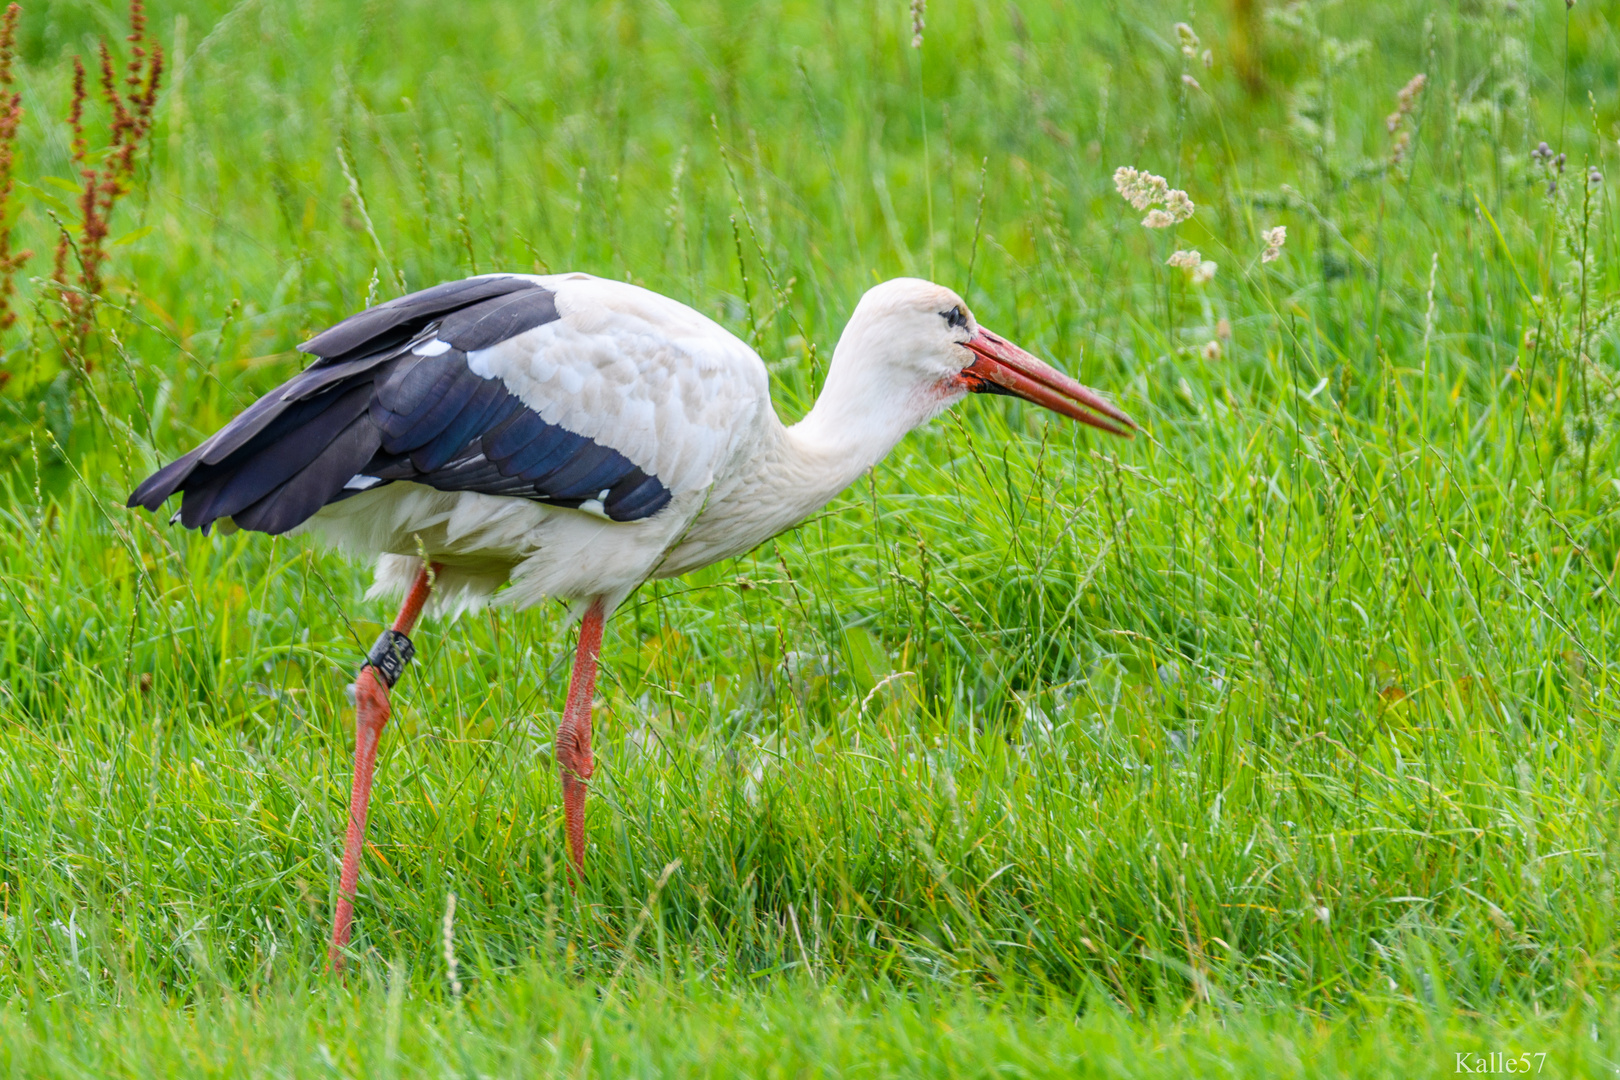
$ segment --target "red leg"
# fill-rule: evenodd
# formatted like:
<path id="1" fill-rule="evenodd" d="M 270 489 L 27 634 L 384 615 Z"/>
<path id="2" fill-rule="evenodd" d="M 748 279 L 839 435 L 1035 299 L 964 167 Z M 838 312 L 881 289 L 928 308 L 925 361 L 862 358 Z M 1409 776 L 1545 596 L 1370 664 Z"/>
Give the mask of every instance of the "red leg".
<path id="1" fill-rule="evenodd" d="M 341 971 L 343 963 L 342 951 L 349 941 L 361 850 L 363 846 L 374 770 L 380 735 L 390 716 L 389 690 L 372 666 L 363 666 L 356 679 L 356 732 L 354 766 L 344 860 L 340 876 L 338 900 L 328 958 L 331 968 Z M 442 564 L 424 564 L 405 597 L 391 629 L 407 635 L 414 626 L 431 591 L 432 577 L 442 569 Z"/>
<path id="2" fill-rule="evenodd" d="M 597 601 L 590 605 L 582 619 L 566 707 L 557 731 L 556 750 L 562 784 L 568 844 L 571 857 L 570 882 L 576 886 L 582 877 L 585 841 L 584 813 L 587 785 L 593 771 L 591 744 L 591 709 L 604 621 L 601 603 Z"/>

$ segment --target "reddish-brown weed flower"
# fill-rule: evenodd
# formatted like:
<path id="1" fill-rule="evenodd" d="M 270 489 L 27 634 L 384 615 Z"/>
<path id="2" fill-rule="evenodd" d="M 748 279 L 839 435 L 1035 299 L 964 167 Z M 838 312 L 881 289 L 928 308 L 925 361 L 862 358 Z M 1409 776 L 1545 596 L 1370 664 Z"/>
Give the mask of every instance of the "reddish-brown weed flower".
<path id="1" fill-rule="evenodd" d="M 11 309 L 11 299 L 14 294 L 14 274 L 32 256 L 29 250 L 12 252 L 10 229 L 4 224 L 9 218 L 9 200 L 13 190 L 14 150 L 16 135 L 23 113 L 19 93 L 11 90 L 14 80 L 12 68 L 15 52 L 16 32 L 21 8 L 12 2 L 0 18 L 0 332 L 8 329 L 16 322 L 16 315 Z"/>
<path id="2" fill-rule="evenodd" d="M 83 111 L 86 98 L 85 74 L 82 62 L 76 55 L 73 60 L 74 74 L 71 100 L 68 118 L 68 124 L 73 133 L 71 148 L 73 160 L 77 162 L 83 160 L 87 152 L 87 144 L 85 138 L 83 124 Z"/>
<path id="3" fill-rule="evenodd" d="M 56 248 L 55 273 L 63 314 L 57 325 L 69 351 L 80 356 L 92 326 L 93 305 L 103 290 L 111 218 L 118 200 L 134 188 L 138 155 L 150 132 L 163 69 L 162 47 L 145 39 L 146 17 L 142 0 L 132 0 L 130 8 L 130 59 L 121 74 L 105 41 L 98 48 L 99 90 L 109 112 L 106 153 L 99 166 L 89 166 L 85 114 L 88 97 L 83 63 L 75 57 L 73 93 L 68 120 L 73 136 L 72 148 L 83 186 L 78 201 L 80 220 L 76 238 L 64 229 Z M 77 257 L 78 274 L 69 278 L 69 256 Z"/>

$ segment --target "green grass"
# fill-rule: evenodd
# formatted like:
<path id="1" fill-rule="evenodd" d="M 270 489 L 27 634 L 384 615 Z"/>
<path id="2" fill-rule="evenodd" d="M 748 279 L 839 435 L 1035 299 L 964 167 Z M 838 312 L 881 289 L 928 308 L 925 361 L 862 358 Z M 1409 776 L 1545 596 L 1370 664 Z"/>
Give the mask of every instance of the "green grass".
<path id="1" fill-rule="evenodd" d="M 49 271 L 56 217 L 73 226 L 67 59 L 125 34 L 121 13 L 95 3 L 42 5 L 23 14 L 17 240 L 32 249 L 0 374 L 0 1065 L 17 1074 L 504 1072 L 973 1073 L 1141 1075 L 1453 1074 L 1455 1052 L 1548 1052 L 1544 1075 L 1590 1075 L 1616 1067 L 1620 607 L 1620 351 L 1613 186 L 1620 181 L 1620 36 L 1605 4 L 1298 4 L 1245 24 L 1240 5 L 1197 13 L 1194 57 L 1178 51 L 1174 4 L 934 5 L 918 51 L 903 5 L 655 3 L 439 4 L 166 4 L 150 14 L 172 62 L 138 184 L 115 213 L 107 293 L 83 356 L 64 354 Z M 823 515 L 745 558 L 639 592 L 609 624 L 587 882 L 568 893 L 551 741 L 570 647 L 560 608 L 427 623 L 384 739 L 349 984 L 334 988 L 320 970 L 347 796 L 351 719 L 343 688 L 387 611 L 361 600 L 369 573 L 296 538 L 198 537 L 121 507 L 132 484 L 299 368 L 293 344 L 368 302 L 476 271 L 541 268 L 627 277 L 693 304 L 759 345 L 785 417 L 807 408 L 843 320 L 868 284 L 906 272 L 961 289 L 983 322 L 1115 395 L 1145 432 L 1116 443 L 1003 399 L 972 400 L 910 439 Z M 1120 164 L 1163 173 L 1200 207 L 1174 237 L 1143 229 L 1110 180 Z M 1417 71 L 1427 75 L 1400 164 L 1384 119 Z M 1202 287 L 1163 264 L 1177 246 L 1221 264 Z M 450 891 L 464 996 L 450 993 L 442 930 Z M 1555 194 L 1529 152 L 1542 139 L 1568 156 Z M 1261 263 L 1263 229 L 1289 227 L 1281 260 Z"/>
<path id="2" fill-rule="evenodd" d="M 1457 1075 L 1460 1056 L 1472 1069 L 1511 1056 L 1533 1076 L 1597 1076 L 1612 1071 L 1620 1019 L 1611 1012 L 1573 1023 L 1535 1019 L 1514 1009 L 1499 1011 L 1490 1026 L 1458 1015 L 1402 1016 L 1392 1011 L 1359 1018 L 1309 1020 L 1276 1013 L 1129 1016 L 1098 1002 L 1077 1014 L 1071 1002 L 968 998 L 925 991 L 903 994 L 870 986 L 818 989 L 799 983 L 766 991 L 717 989 L 702 977 L 617 982 L 604 1000 L 595 986 L 529 969 L 503 974 L 498 989 L 450 1007 L 377 973 L 363 985 L 337 991 L 312 974 L 266 995 L 213 992 L 186 1010 L 165 999 L 139 996 L 87 1023 L 81 1004 L 44 1001 L 0 1014 L 0 1065 L 26 1076 L 313 1075 L 558 1075 L 735 1077 L 852 1075 L 1175 1078 L 1197 1075 L 1267 1078 L 1285 1074 L 1406 1078 Z"/>

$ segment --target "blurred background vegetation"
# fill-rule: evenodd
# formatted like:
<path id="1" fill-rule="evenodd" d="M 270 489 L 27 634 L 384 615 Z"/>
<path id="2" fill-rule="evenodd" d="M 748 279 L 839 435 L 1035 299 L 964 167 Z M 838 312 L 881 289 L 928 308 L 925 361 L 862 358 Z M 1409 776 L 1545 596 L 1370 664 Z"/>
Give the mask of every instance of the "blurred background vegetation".
<path id="1" fill-rule="evenodd" d="M 821 517 L 747 557 L 637 594 L 608 633 L 591 879 L 577 899 L 562 886 L 560 812 L 550 748 L 568 643 L 560 609 L 429 625 L 385 743 L 359 912 L 357 1016 L 449 1008 L 441 925 L 449 893 L 489 1062 L 540 986 L 562 996 L 626 979 L 646 1013 L 588 1013 L 608 1042 L 683 994 L 743 1026 L 767 1015 L 753 988 L 789 986 L 778 1020 L 830 1007 L 790 995 L 825 986 L 859 1016 L 876 988 L 905 1045 L 916 994 L 961 993 L 959 1024 L 1028 1023 L 1080 1001 L 1135 1023 L 1135 1047 L 1206 1038 L 1240 1014 L 1320 1017 L 1357 1047 L 1421 1029 L 1434 1058 L 1522 1022 L 1575 1072 L 1615 1055 L 1616 812 L 1617 318 L 1613 182 L 1620 174 L 1620 47 L 1613 4 L 1477 0 L 1454 3 L 938 3 L 917 15 L 898 1 L 462 4 L 242 0 L 153 5 L 135 42 L 127 9 L 88 1 L 26 5 L 16 29 L 6 226 L 18 266 L 0 366 L 0 897 L 0 1020 L 15 1068 L 107 1067 L 130 1045 L 160 1064 L 188 1051 L 142 1027 L 86 1026 L 81 1059 L 52 1057 L 77 1009 L 265 995 L 281 1032 L 264 1061 L 336 1047 L 345 1068 L 375 1068 L 384 1049 L 300 1001 L 317 977 L 347 791 L 348 678 L 385 612 L 360 600 L 369 573 L 294 538 L 198 538 L 121 508 L 132 485 L 301 367 L 293 345 L 362 306 L 472 272 L 581 270 L 637 282 L 690 303 L 760 349 L 784 419 L 807 409 L 843 321 L 866 286 L 904 273 L 959 289 L 983 322 L 1113 394 L 1145 427 L 1132 445 L 1108 443 L 1003 400 L 970 401 L 910 440 Z M 1121 165 L 1161 174 L 1198 206 L 1175 230 L 1145 230 L 1112 181 Z M 254 1038 L 263 1018 L 228 1012 L 196 1039 Z M 1257 1075 L 1284 1068 L 1309 1022 L 1258 1054 Z M 1164 263 L 1189 248 L 1216 267 L 1207 282 Z M 110 106 L 98 70 L 104 41 L 121 107 Z M 1187 1007 L 1207 1026 L 1153 1028 Z M 455 1033 L 460 1012 L 412 1013 Z M 73 57 L 87 68 L 76 130 Z"/>

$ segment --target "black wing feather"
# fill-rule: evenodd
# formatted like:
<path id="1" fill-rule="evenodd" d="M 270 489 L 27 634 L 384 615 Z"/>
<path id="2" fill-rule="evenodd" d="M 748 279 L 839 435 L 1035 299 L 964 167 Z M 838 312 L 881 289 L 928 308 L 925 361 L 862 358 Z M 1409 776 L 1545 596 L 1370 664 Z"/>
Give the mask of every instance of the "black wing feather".
<path id="1" fill-rule="evenodd" d="M 606 489 L 634 467 L 623 455 L 608 447 L 593 444 L 570 456 L 567 461 L 536 479 L 536 483 L 544 486 L 561 498 L 589 499 Z"/>
<path id="2" fill-rule="evenodd" d="M 658 479 L 637 468 L 622 479 L 611 490 L 605 504 L 605 513 L 614 520 L 636 520 L 654 513 L 668 502 L 670 493 Z"/>
<path id="3" fill-rule="evenodd" d="M 346 360 L 360 355 L 380 352 L 407 342 L 434 320 L 487 299 L 521 291 L 543 289 L 536 283 L 516 276 L 468 279 L 443 284 L 383 303 L 348 318 L 299 346 L 300 350 L 329 361 Z"/>
<path id="4" fill-rule="evenodd" d="M 368 409 L 370 396 L 366 387 L 360 385 L 334 398 L 328 395 L 316 400 L 328 407 L 289 431 L 294 436 L 271 439 L 256 453 L 243 455 L 244 460 L 233 468 L 217 470 L 227 480 L 210 504 L 201 513 L 210 520 L 234 515 L 266 497 L 307 466 L 351 428 L 358 417 Z M 188 492 L 185 502 L 192 501 Z"/>
<path id="5" fill-rule="evenodd" d="M 410 460 L 417 470 L 424 473 L 430 473 L 442 468 L 461 454 L 487 427 L 511 398 L 500 380 L 480 380 L 472 395 L 450 421 L 442 432 L 424 445 L 410 452 Z"/>
<path id="6" fill-rule="evenodd" d="M 493 380 L 485 380 L 468 369 L 463 354 L 452 352 L 417 366 L 408 380 L 409 392 L 402 395 L 401 405 L 390 405 L 379 395 L 388 415 L 382 427 L 385 447 L 391 452 L 401 452 L 408 447 L 417 447 L 437 438 L 465 407 L 479 387 Z"/>
<path id="7" fill-rule="evenodd" d="M 226 517 L 264 496 L 302 467 L 337 436 L 354 416 L 354 397 L 349 398 L 350 408 L 339 413 L 330 412 L 344 395 L 335 393 L 296 403 L 279 411 L 275 419 L 224 462 L 209 464 L 204 456 L 186 482 L 180 520 L 188 527 L 204 527 L 220 517 Z M 236 479 L 243 482 L 240 492 L 258 484 L 257 493 L 227 508 L 227 493 Z"/>
<path id="8" fill-rule="evenodd" d="M 489 300 L 447 315 L 439 327 L 438 337 L 462 352 L 471 352 L 490 347 L 533 328 L 559 319 L 554 294 L 549 290 L 536 288 Z"/>
<path id="9" fill-rule="evenodd" d="M 274 491 L 232 518 L 241 527 L 274 535 L 286 532 L 306 520 L 330 501 L 335 493 L 341 492 L 346 481 L 371 459 L 377 450 L 378 434 L 368 415 L 363 414 L 307 465 Z"/>
<path id="10" fill-rule="evenodd" d="M 275 534 L 294 528 L 326 505 L 359 493 L 346 485 L 357 473 L 385 483 L 408 480 L 446 491 L 475 491 L 577 507 L 608 491 L 603 510 L 612 521 L 635 521 L 659 512 L 673 496 L 666 486 L 611 448 L 546 421 L 509 391 L 500 379 L 484 379 L 469 368 L 466 356 L 558 318 L 553 292 L 527 279 L 502 277 L 448 283 L 362 311 L 299 347 L 319 358 L 309 368 L 260 399 L 200 446 L 153 474 L 130 496 L 129 505 L 155 510 L 172 494 L 182 493 L 181 523 L 203 529 L 228 516 L 240 527 Z M 438 356 L 414 352 L 436 339 Z"/>
<path id="11" fill-rule="evenodd" d="M 533 441 L 513 454 L 505 456 L 485 450 L 505 474 L 522 477 L 532 482 L 539 483 L 578 454 L 588 452 L 595 444 L 581 436 L 557 427 L 545 426 Z"/>

